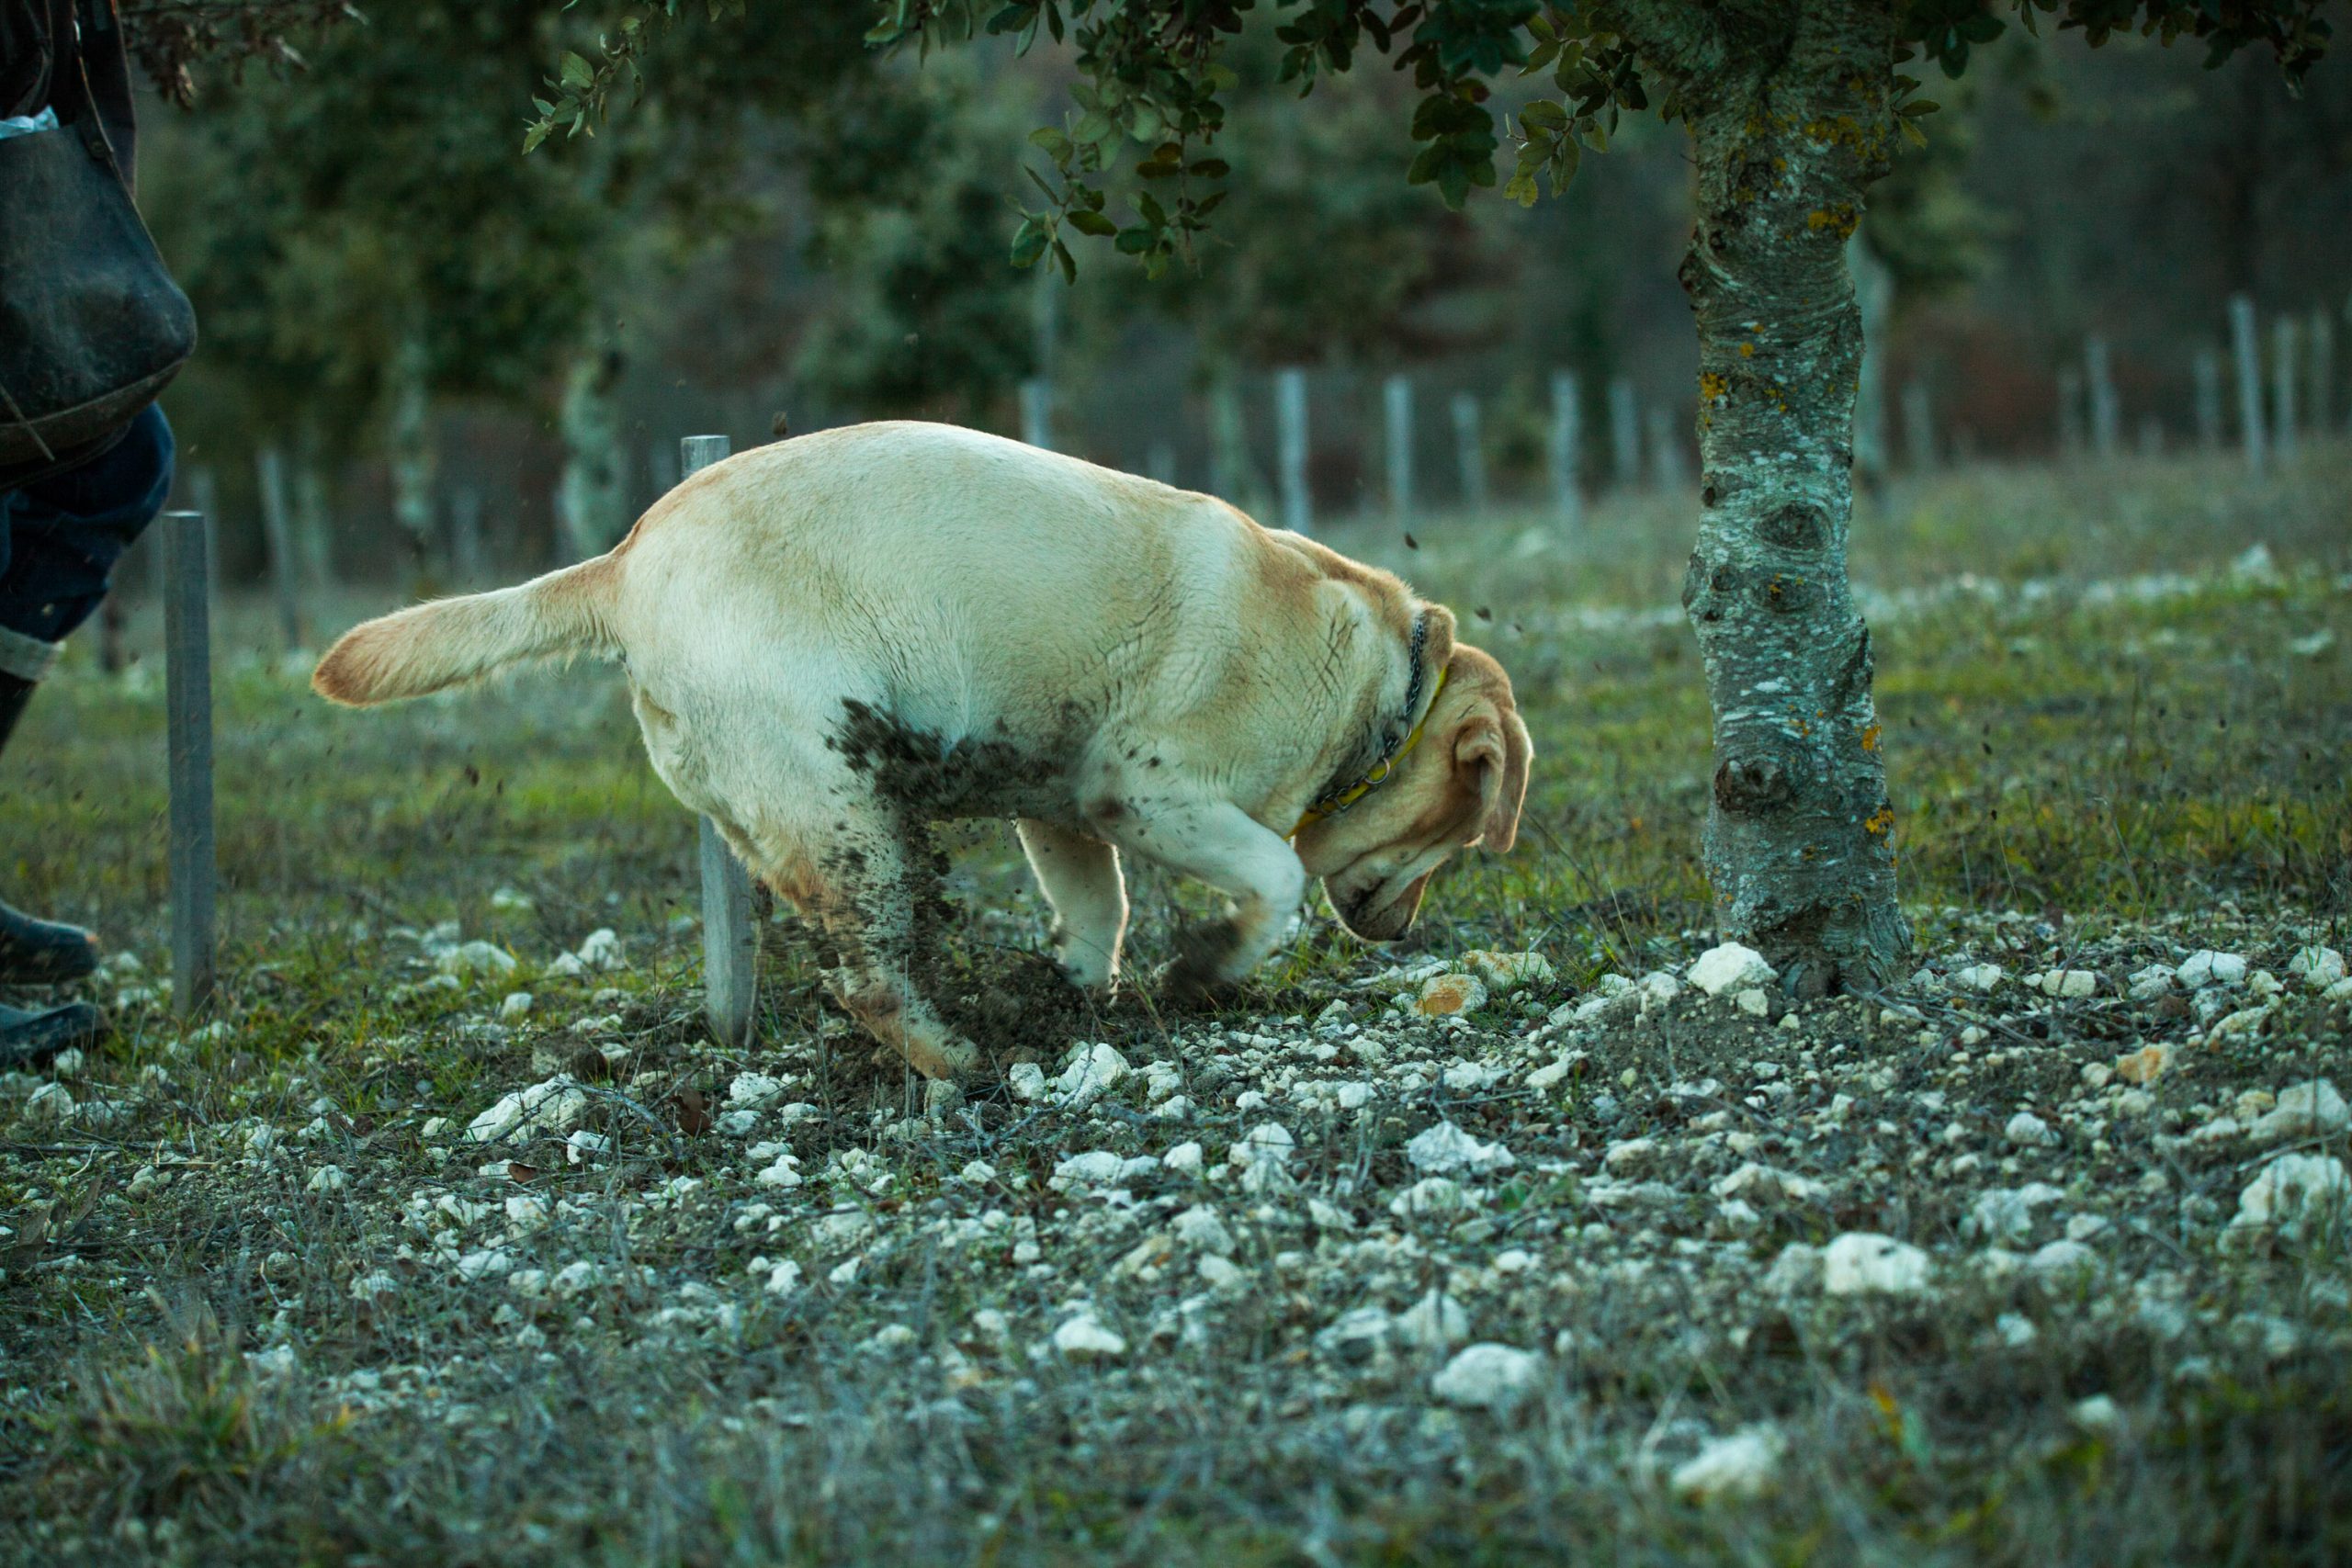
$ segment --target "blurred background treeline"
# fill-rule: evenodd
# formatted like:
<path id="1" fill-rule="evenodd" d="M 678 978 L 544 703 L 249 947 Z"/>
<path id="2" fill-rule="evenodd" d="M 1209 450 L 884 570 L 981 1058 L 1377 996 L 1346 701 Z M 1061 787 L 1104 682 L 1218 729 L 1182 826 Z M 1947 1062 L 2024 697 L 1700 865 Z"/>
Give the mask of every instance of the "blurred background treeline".
<path id="1" fill-rule="evenodd" d="M 1566 197 L 1527 209 L 1487 197 L 1458 215 L 1406 181 L 1410 85 L 1377 69 L 1318 84 L 1302 109 L 1277 83 L 1272 32 L 1244 39 L 1227 135 L 1230 193 L 1194 263 L 1155 280 L 1098 244 L 1072 284 L 1007 259 L 1034 130 L 1069 113 L 1067 60 L 991 40 L 923 62 L 865 51 L 866 0 L 814 0 L 664 32 L 646 62 L 656 89 L 594 133 L 519 152 L 532 97 L 589 19 L 537 5 L 407 0 L 308 41 L 300 69 L 198 72 L 193 107 L 146 106 L 141 190 L 161 244 L 198 304 L 205 347 L 167 400 L 189 473 L 219 514 L 224 579 L 264 575 L 271 510 L 313 576 L 430 585 L 532 570 L 605 547 L 675 479 L 678 436 L 724 431 L 737 446 L 860 419 L 915 415 L 989 428 L 1280 513 L 1277 378 L 1303 372 L 1306 490 L 1317 515 L 1387 507 L 1395 378 L 1411 378 L 1414 494 L 1419 508 L 1555 506 L 1555 378 L 1574 376 L 1583 408 L 1572 457 L 1581 491 L 1688 481 L 1696 347 L 1676 272 L 1690 223 L 1681 130 L 1629 118 Z M 2335 390 L 2352 238 L 2352 75 L 2317 71 L 2299 99 L 2252 51 L 2221 68 L 2125 37 L 2095 54 L 2072 39 L 2015 41 L 1962 84 L 1939 84 L 1928 139 L 1875 192 L 1856 261 L 1875 344 L 1857 450 L 1866 476 L 1972 458 L 2035 460 L 2100 439 L 2157 451 L 2237 438 L 2227 301 L 2253 301 L 2267 419 L 2339 425 L 2351 400 Z"/>

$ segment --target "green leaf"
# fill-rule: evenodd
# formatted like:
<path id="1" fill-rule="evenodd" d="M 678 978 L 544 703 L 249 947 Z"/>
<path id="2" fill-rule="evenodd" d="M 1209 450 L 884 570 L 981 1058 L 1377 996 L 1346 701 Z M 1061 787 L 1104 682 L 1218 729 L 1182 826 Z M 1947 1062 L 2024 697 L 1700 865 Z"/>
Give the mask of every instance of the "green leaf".
<path id="1" fill-rule="evenodd" d="M 594 72 L 588 62 L 578 53 L 567 51 L 562 56 L 560 68 L 560 81 L 564 87 L 580 88 L 588 86 L 594 83 Z"/>
<path id="2" fill-rule="evenodd" d="M 1015 233 L 1011 247 L 1011 260 L 1013 265 L 1025 268 L 1034 265 L 1045 253 L 1048 243 L 1046 229 L 1038 218 L 1033 215 L 1025 219 Z"/>
<path id="3" fill-rule="evenodd" d="M 1083 234 L 1097 237 L 1110 237 L 1117 232 L 1117 224 L 1101 213 L 1081 209 L 1069 211 L 1066 220 L 1071 228 Z"/>
<path id="4" fill-rule="evenodd" d="M 1568 118 L 1566 108 L 1556 101 L 1543 99 L 1529 103 L 1522 110 L 1521 116 L 1523 126 L 1530 128 L 1541 127 L 1550 130 L 1557 130 L 1566 127 Z"/>

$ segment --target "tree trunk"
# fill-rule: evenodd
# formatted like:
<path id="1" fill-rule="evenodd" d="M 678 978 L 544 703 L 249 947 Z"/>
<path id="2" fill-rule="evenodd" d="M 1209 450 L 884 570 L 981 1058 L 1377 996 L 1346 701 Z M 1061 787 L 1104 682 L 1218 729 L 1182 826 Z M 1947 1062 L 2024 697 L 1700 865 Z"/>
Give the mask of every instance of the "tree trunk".
<path id="1" fill-rule="evenodd" d="M 1887 168 L 1894 139 L 1891 0 L 1814 0 L 1787 7 L 1785 51 L 1736 51 L 1694 94 L 1698 225 L 1680 274 L 1697 315 L 1701 366 L 1702 522 L 1683 594 L 1702 650 L 1714 721 L 1715 770 L 1703 851 L 1722 934 L 1759 948 L 1800 996 L 1883 981 L 1909 949 L 1909 932 L 1896 901 L 1893 820 L 1873 697 L 1871 640 L 1849 592 L 1845 557 L 1852 501 L 1852 435 L 1864 333 L 1845 254 L 1868 185 Z"/>
<path id="2" fill-rule="evenodd" d="M 629 521 L 618 394 L 624 364 L 620 351 L 608 344 L 592 344 L 582 350 L 571 367 L 560 412 L 560 432 L 566 450 L 560 485 L 563 550 L 570 560 L 583 560 L 603 553 L 619 540 Z"/>

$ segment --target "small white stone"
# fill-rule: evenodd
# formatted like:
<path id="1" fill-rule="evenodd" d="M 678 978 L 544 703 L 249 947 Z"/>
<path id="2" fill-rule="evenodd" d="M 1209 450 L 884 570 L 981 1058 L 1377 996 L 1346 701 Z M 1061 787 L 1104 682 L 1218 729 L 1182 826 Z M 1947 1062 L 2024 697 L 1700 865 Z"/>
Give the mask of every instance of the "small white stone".
<path id="1" fill-rule="evenodd" d="M 2308 988 L 2324 992 L 2346 977 L 2347 970 L 2344 954 L 2333 948 L 2313 944 L 2299 950 L 2289 962 L 2288 968 L 2290 975 L 2301 981 Z"/>
<path id="2" fill-rule="evenodd" d="M 2009 1143 L 2019 1147 L 2045 1147 L 2056 1145 L 2060 1141 L 2059 1134 L 2039 1117 L 2029 1111 L 2018 1111 L 2005 1126 L 2005 1136 Z"/>
<path id="3" fill-rule="evenodd" d="M 398 1280 L 389 1272 L 379 1269 L 356 1278 L 352 1282 L 349 1292 L 354 1299 L 371 1303 L 381 1298 L 398 1293 L 400 1287 Z"/>
<path id="4" fill-rule="evenodd" d="M 339 1191 L 347 1188 L 348 1179 L 345 1171 L 339 1166 L 324 1165 L 313 1171 L 305 1185 L 308 1191 L 321 1193 Z"/>
<path id="5" fill-rule="evenodd" d="M 61 1078 L 78 1077 L 83 1071 L 86 1059 L 85 1052 L 79 1048 L 68 1048 L 59 1052 L 51 1061 L 51 1067 L 54 1076 Z"/>
<path id="6" fill-rule="evenodd" d="M 2324 1079 L 2314 1079 L 2290 1087 L 2278 1095 L 2275 1107 L 2254 1122 L 2251 1132 L 2255 1143 L 2265 1145 L 2291 1140 L 2328 1136 L 2341 1133 L 2352 1124 L 2352 1110 L 2333 1084 Z"/>
<path id="7" fill-rule="evenodd" d="M 1286 1128 L 1278 1123 L 1265 1122 L 1250 1129 L 1242 1137 L 1228 1147 L 1227 1157 L 1228 1164 L 1244 1168 L 1266 1164 L 1285 1165 L 1294 1152 L 1295 1139 Z"/>
<path id="8" fill-rule="evenodd" d="M 1677 1494 L 1702 1502 L 1719 1499 L 1753 1500 L 1768 1493 L 1775 1480 L 1786 1450 L 1786 1440 L 1778 1428 L 1767 1423 L 1746 1427 L 1730 1435 L 1707 1438 L 1697 1456 L 1676 1468 L 1669 1480 Z"/>
<path id="9" fill-rule="evenodd" d="M 1919 1294 L 1928 1289 L 1930 1258 L 1924 1250 L 1875 1233 L 1848 1233 L 1836 1237 L 1822 1253 L 1822 1286 L 1827 1293 L 1835 1295 L 1886 1294 L 1894 1295 Z"/>
<path id="10" fill-rule="evenodd" d="M 1602 1162 L 1605 1168 L 1613 1172 L 1629 1172 L 1637 1170 L 1653 1162 L 1657 1153 L 1656 1141 L 1647 1137 L 1636 1137 L 1612 1143 L 1603 1154 Z"/>
<path id="11" fill-rule="evenodd" d="M 1473 975 L 1453 973 L 1433 976 L 1423 984 L 1413 1010 L 1424 1017 L 1443 1018 L 1469 1013 L 1485 1005 L 1487 999 L 1487 990 L 1484 982 Z"/>
<path id="12" fill-rule="evenodd" d="M 984 1185 L 993 1180 L 997 1174 L 994 1167 L 986 1161 L 976 1159 L 967 1163 L 958 1172 L 958 1179 L 968 1185 Z"/>
<path id="13" fill-rule="evenodd" d="M 1048 1183 L 1050 1189 L 1065 1192 L 1110 1185 L 1121 1179 L 1125 1164 L 1124 1157 L 1114 1151 L 1093 1149 L 1058 1161 Z"/>
<path id="14" fill-rule="evenodd" d="M 552 1290 L 560 1296 L 575 1296 L 603 1285 L 607 1278 L 602 1267 L 594 1261 L 582 1259 L 570 1264 L 556 1272 L 549 1282 Z"/>
<path id="15" fill-rule="evenodd" d="M 1980 994 L 1989 994 L 2001 984 L 2006 973 L 1999 965 L 1988 963 L 1982 963 L 1961 969 L 1951 976 L 1952 984 L 1959 988 Z"/>
<path id="16" fill-rule="evenodd" d="M 611 1140 L 605 1135 L 583 1129 L 572 1132 L 566 1140 L 565 1149 L 567 1163 L 576 1165 L 600 1157 L 611 1152 Z"/>
<path id="17" fill-rule="evenodd" d="M 1235 1249 L 1235 1241 L 1217 1211 L 1206 1205 L 1195 1205 L 1179 1213 L 1170 1224 L 1170 1233 L 1177 1241 L 1197 1252 L 1228 1257 Z"/>
<path id="18" fill-rule="evenodd" d="M 1431 1393 L 1438 1398 L 1455 1406 L 1486 1409 L 1498 1416 L 1507 1416 L 1536 1390 L 1541 1379 L 1542 1362 L 1534 1354 L 1505 1345 L 1488 1342 L 1471 1345 L 1457 1352 L 1431 1380 Z"/>
<path id="19" fill-rule="evenodd" d="M 2241 955 L 2209 950 L 2198 951 L 2176 968 L 2175 978 L 2182 987 L 2193 991 L 2212 985 L 2233 986 L 2245 981 L 2248 967 L 2247 961 Z"/>
<path id="20" fill-rule="evenodd" d="M 525 1018 L 530 1013 L 535 1004 L 535 995 L 526 991 L 516 991 L 508 994 L 503 998 L 498 1010 L 498 1015 L 502 1021 L 513 1021 Z"/>
<path id="21" fill-rule="evenodd" d="M 25 1101 L 24 1114 L 28 1120 L 64 1122 L 72 1118 L 76 1103 L 72 1094 L 61 1084 L 51 1082 L 37 1087 Z"/>
<path id="22" fill-rule="evenodd" d="M 1709 997 L 1716 997 L 1727 990 L 1764 986 L 1778 978 L 1777 972 L 1758 952 L 1737 942 L 1725 942 L 1705 952 L 1685 972 L 1690 983 Z"/>
<path id="23" fill-rule="evenodd" d="M 1007 1075 L 1008 1089 L 1015 1099 L 1026 1102 L 1035 1102 L 1044 1098 L 1046 1080 L 1042 1068 L 1034 1062 L 1015 1063 Z"/>
<path id="24" fill-rule="evenodd" d="M 2098 1254 L 2079 1241 L 2069 1239 L 2052 1240 L 2035 1251 L 2027 1260 L 2026 1267 L 2031 1273 L 2046 1280 L 2064 1283 L 2077 1281 L 2098 1271 L 2104 1266 Z"/>
<path id="25" fill-rule="evenodd" d="M 1747 987 L 1736 992 L 1733 997 L 1734 1004 L 1739 1011 L 1758 1017 L 1765 1016 L 1769 1010 L 1769 999 L 1766 992 L 1760 987 Z"/>
<path id="26" fill-rule="evenodd" d="M 2039 1330 L 2031 1320 L 2020 1314 L 2011 1312 L 2001 1314 L 1996 1320 L 1995 1328 L 2003 1344 L 2009 1348 L 2021 1348 L 2032 1343 L 2039 1337 Z"/>
<path id="27" fill-rule="evenodd" d="M 728 1098 L 729 1105 L 757 1111 L 770 1108 L 782 1100 L 786 1088 L 785 1083 L 768 1075 L 749 1071 L 737 1074 L 730 1082 Z"/>
<path id="28" fill-rule="evenodd" d="M 435 959 L 435 967 L 445 974 L 462 976 L 502 976 L 514 972 L 517 962 L 511 954 L 489 941 L 474 940 L 443 950 Z"/>
<path id="29" fill-rule="evenodd" d="M 2078 969 L 2048 971 L 2041 978 L 2041 988 L 2046 994 L 2066 999 L 2086 998 L 2096 994 L 2099 979 L 2095 972 Z"/>
<path id="30" fill-rule="evenodd" d="M 1161 1157 L 1163 1167 L 1172 1172 L 1182 1174 L 1199 1172 L 1203 1167 L 1204 1148 L 1198 1142 L 1187 1141 L 1170 1148 Z"/>
<path id="31" fill-rule="evenodd" d="M 1461 1172 L 1482 1175 L 1511 1168 L 1517 1163 L 1514 1156 L 1498 1142 L 1481 1142 L 1450 1121 L 1440 1121 L 1408 1141 L 1405 1150 L 1408 1161 L 1418 1169 L 1441 1174 Z"/>
<path id="32" fill-rule="evenodd" d="M 596 931 L 582 942 L 572 955 L 582 969 L 589 971 L 613 971 L 626 966 L 619 937 L 612 929 L 605 928 Z"/>
<path id="33" fill-rule="evenodd" d="M 1758 1163 L 1749 1162 L 1712 1184 L 1710 1191 L 1720 1199 L 1757 1203 L 1813 1201 L 1824 1197 L 1827 1190 L 1819 1181 Z"/>
<path id="34" fill-rule="evenodd" d="M 1065 1358 L 1074 1360 L 1084 1360 L 1125 1356 L 1128 1345 L 1123 1337 L 1102 1325 L 1090 1313 L 1082 1313 L 1058 1325 L 1052 1337 L 1053 1347 Z"/>
<path id="35" fill-rule="evenodd" d="M 1507 994 L 1539 985 L 1553 984 L 1557 975 L 1551 962 L 1536 952 L 1495 952 L 1480 950 L 1464 953 L 1461 965 L 1478 976 L 1492 992 Z"/>
<path id="36" fill-rule="evenodd" d="M 2272 1159 L 2240 1194 L 2239 1210 L 2222 1238 L 2225 1248 L 2241 1251 L 2273 1237 L 2297 1243 L 2326 1224 L 2342 1223 L 2343 1213 L 2352 1195 L 2352 1180 L 2341 1160 L 2333 1156 L 2286 1154 Z"/>
<path id="37" fill-rule="evenodd" d="M 1082 1105 L 1091 1102 L 1120 1082 L 1129 1073 L 1129 1066 L 1123 1055 L 1108 1043 L 1095 1043 L 1074 1046 L 1055 1087 L 1061 1100 Z"/>
<path id="38" fill-rule="evenodd" d="M 1766 1274 L 1763 1282 L 1765 1290 L 1784 1296 L 1821 1285 L 1824 1273 L 1824 1254 L 1822 1249 L 1806 1243 L 1793 1241 L 1784 1247 Z"/>
<path id="39" fill-rule="evenodd" d="M 2149 1000 L 2171 991 L 2176 986 L 2174 969 L 2161 965 L 2150 965 L 2134 972 L 2129 978 L 2129 996 L 2135 1000 Z"/>
<path id="40" fill-rule="evenodd" d="M 1470 1318 L 1461 1304 L 1434 1287 L 1422 1299 L 1394 1320 L 1396 1335 L 1408 1344 L 1425 1348 L 1444 1348 L 1468 1337 Z"/>
<path id="41" fill-rule="evenodd" d="M 804 1180 L 797 1169 L 799 1162 L 787 1149 L 777 1152 L 772 1163 L 758 1172 L 754 1179 L 760 1185 L 780 1189 L 787 1189 L 800 1186 Z"/>

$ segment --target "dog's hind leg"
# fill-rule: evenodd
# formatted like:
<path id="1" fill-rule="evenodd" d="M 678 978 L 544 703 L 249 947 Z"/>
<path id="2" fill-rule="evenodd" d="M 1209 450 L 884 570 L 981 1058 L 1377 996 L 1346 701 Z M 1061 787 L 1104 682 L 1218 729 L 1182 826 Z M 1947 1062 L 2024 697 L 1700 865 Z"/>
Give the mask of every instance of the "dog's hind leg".
<path id="1" fill-rule="evenodd" d="M 820 855 L 789 854 L 764 856 L 768 883 L 821 928 L 831 948 L 825 976 L 837 999 L 865 1030 L 927 1078 L 960 1082 L 978 1065 L 978 1049 L 946 1023 L 922 993 L 915 977 L 936 961 L 935 876 L 925 836 L 878 804 L 848 814 L 833 841 Z"/>
<path id="2" fill-rule="evenodd" d="M 1023 818 L 1017 830 L 1029 864 L 1055 914 L 1054 941 L 1057 960 L 1073 983 L 1092 993 L 1105 993 L 1115 981 L 1128 908 L 1117 852 L 1112 845 L 1055 824 Z"/>

